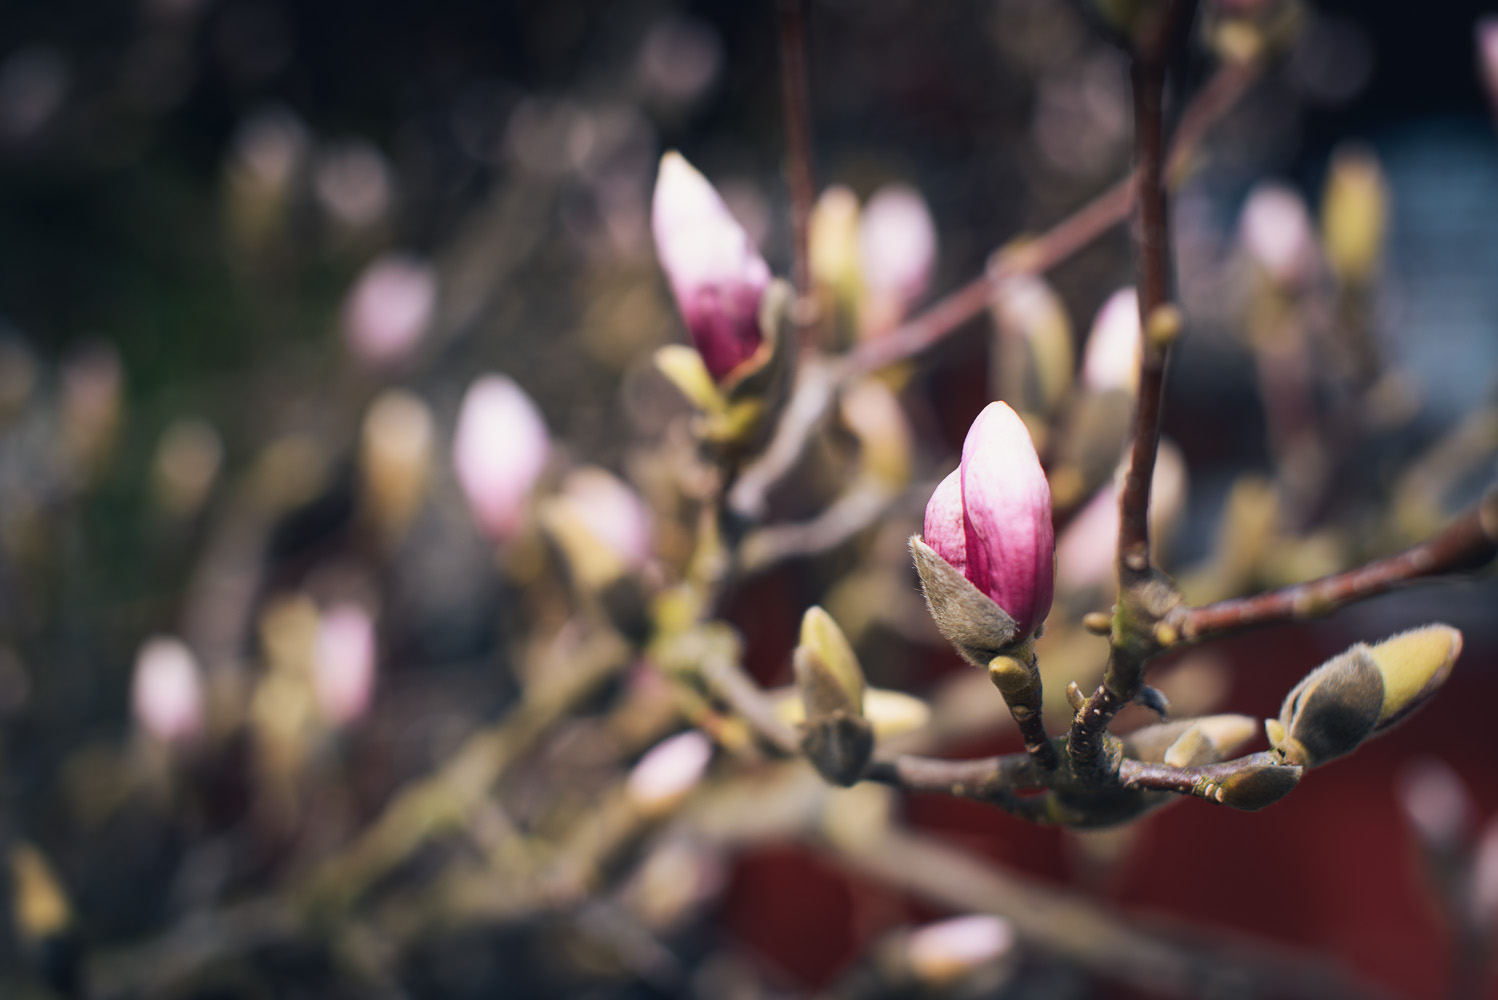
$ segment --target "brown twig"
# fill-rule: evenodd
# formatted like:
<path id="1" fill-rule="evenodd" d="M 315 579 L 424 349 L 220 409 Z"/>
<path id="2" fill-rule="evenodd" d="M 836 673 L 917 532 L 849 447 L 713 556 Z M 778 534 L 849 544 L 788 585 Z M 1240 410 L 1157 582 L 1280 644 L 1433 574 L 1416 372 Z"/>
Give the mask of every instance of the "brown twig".
<path id="1" fill-rule="evenodd" d="M 793 258 L 792 277 L 797 295 L 797 325 L 804 331 L 806 304 L 813 301 L 809 245 L 809 227 L 815 194 L 812 161 L 809 86 L 805 17 L 802 0 L 777 0 L 782 93 L 787 141 L 786 169 L 790 199 L 790 219 Z"/>
<path id="2" fill-rule="evenodd" d="M 1040 236 L 995 251 L 987 271 L 888 334 L 862 344 L 843 359 L 844 378 L 850 378 L 913 356 L 936 344 L 987 308 L 995 287 L 1015 275 L 1043 273 L 1064 262 L 1127 217 L 1135 202 L 1135 176 L 1131 173 Z M 1257 63 L 1247 62 L 1227 65 L 1208 82 L 1185 109 L 1171 149 L 1169 165 L 1170 177 L 1175 179 L 1188 164 L 1211 125 L 1218 121 L 1249 88 L 1261 69 Z"/>
<path id="3" fill-rule="evenodd" d="M 1141 687 L 1144 662 L 1159 649 L 1153 632 L 1160 615 L 1173 605 L 1174 588 L 1161 581 L 1151 565 L 1148 520 L 1151 487 L 1158 446 L 1165 370 L 1171 341 L 1179 330 L 1179 315 L 1169 301 L 1171 268 L 1165 168 L 1164 97 L 1166 68 L 1195 12 L 1195 0 L 1172 0 L 1161 19 L 1156 37 L 1134 54 L 1130 65 L 1135 128 L 1137 215 L 1133 232 L 1143 341 L 1129 464 L 1121 491 L 1118 548 L 1119 613 L 1115 614 L 1111 651 L 1102 683 L 1075 715 L 1068 748 L 1078 772 L 1102 780 L 1108 767 L 1102 734 L 1117 712 L 1135 697 Z"/>
<path id="4" fill-rule="evenodd" d="M 892 831 L 885 834 L 836 845 L 836 856 L 849 867 L 949 910 L 997 914 L 1012 922 L 1022 942 L 1081 967 L 1104 980 L 1133 985 L 1153 995 L 1192 997 L 1224 995 L 1293 998 L 1365 998 L 1381 995 L 1376 988 L 1352 980 L 1333 964 L 1286 950 L 1233 945 L 1157 919 L 1122 915 L 1075 896 L 1035 884 L 995 868 L 929 836 Z"/>
<path id="5" fill-rule="evenodd" d="M 1498 555 L 1498 487 L 1492 487 L 1479 502 L 1466 510 L 1435 536 L 1400 553 L 1345 572 L 1243 598 L 1230 599 L 1195 608 L 1179 608 L 1168 619 L 1184 639 L 1196 641 L 1228 632 L 1265 624 L 1323 616 L 1351 603 L 1384 593 L 1414 580 L 1483 565 Z"/>

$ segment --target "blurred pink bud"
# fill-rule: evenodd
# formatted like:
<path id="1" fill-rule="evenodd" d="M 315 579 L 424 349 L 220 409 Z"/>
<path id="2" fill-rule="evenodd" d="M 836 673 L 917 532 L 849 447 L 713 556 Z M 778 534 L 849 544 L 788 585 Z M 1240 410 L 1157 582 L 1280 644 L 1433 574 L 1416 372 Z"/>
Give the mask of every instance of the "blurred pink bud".
<path id="1" fill-rule="evenodd" d="M 638 569 L 648 563 L 654 551 L 654 525 L 649 511 L 637 493 L 617 477 L 600 468 L 584 467 L 573 470 L 565 478 L 561 491 L 584 527 L 629 568 Z"/>
<path id="2" fill-rule="evenodd" d="M 1498 819 L 1488 823 L 1484 829 L 1478 844 L 1470 882 L 1470 901 L 1472 916 L 1479 925 L 1490 929 L 1498 924 Z"/>
<path id="3" fill-rule="evenodd" d="M 1137 383 L 1142 341 L 1140 316 L 1137 295 L 1132 286 L 1117 291 L 1107 299 L 1097 314 L 1087 340 L 1081 374 L 1082 384 L 1091 391 L 1098 392 L 1120 389 L 1133 394 Z"/>
<path id="4" fill-rule="evenodd" d="M 908 938 L 907 957 L 911 970 L 919 977 L 928 981 L 943 982 L 999 959 L 1011 952 L 1016 940 L 1012 925 L 1004 918 L 988 915 L 969 915 L 932 923 L 912 932 Z"/>
<path id="5" fill-rule="evenodd" d="M 345 337 L 354 354 L 372 368 L 400 363 L 417 347 L 429 327 L 437 296 L 437 277 L 429 265 L 409 255 L 391 253 L 380 257 L 366 267 L 345 302 L 342 319 Z"/>
<path id="6" fill-rule="evenodd" d="M 1498 15 L 1490 15 L 1479 19 L 1475 29 L 1480 70 L 1494 113 L 1498 115 Z"/>
<path id="7" fill-rule="evenodd" d="M 1029 635 L 1043 622 L 1051 606 L 1054 588 L 1054 531 L 1052 523 L 1050 489 L 1024 421 L 1005 403 L 994 401 L 982 411 L 967 433 L 960 466 L 937 487 L 925 510 L 924 541 L 1016 621 L 1019 636 Z"/>
<path id="8" fill-rule="evenodd" d="M 454 445 L 454 465 L 458 479 L 481 531 L 492 540 L 503 541 L 513 536 L 521 525 L 532 491 L 546 463 L 551 444 L 543 418 L 533 402 L 513 380 L 503 375 L 487 375 L 472 383 L 464 399 L 457 424 Z"/>
<path id="9" fill-rule="evenodd" d="M 662 741 L 645 754 L 630 773 L 627 782 L 629 796 L 639 808 L 652 812 L 664 811 L 672 807 L 700 781 L 711 759 L 713 747 L 711 741 L 698 730 L 689 730 Z"/>
<path id="10" fill-rule="evenodd" d="M 864 285 L 872 298 L 891 301 L 901 314 L 927 290 L 934 268 L 937 250 L 937 234 L 928 206 L 917 189 L 903 184 L 891 184 L 880 188 L 866 205 L 860 219 L 858 239 Z"/>
<path id="11" fill-rule="evenodd" d="M 323 716 L 335 725 L 345 725 L 363 716 L 369 708 L 375 682 L 376 646 L 374 623 L 368 611 L 355 603 L 343 603 L 330 608 L 320 616 L 316 635 L 313 678 L 316 697 Z"/>
<path id="12" fill-rule="evenodd" d="M 1466 841 L 1473 822 L 1474 812 L 1471 798 L 1460 778 L 1448 764 L 1433 758 L 1424 758 L 1416 761 L 1401 770 L 1396 778 L 1396 797 L 1407 820 L 1427 846 L 1442 851 L 1454 851 Z"/>
<path id="13" fill-rule="evenodd" d="M 1285 286 L 1305 281 L 1314 266 L 1316 251 L 1316 239 L 1304 200 L 1290 188 L 1277 184 L 1262 184 L 1254 189 L 1244 207 L 1240 221 L 1240 237 L 1243 246 L 1258 264 L 1277 282 Z"/>
<path id="14" fill-rule="evenodd" d="M 758 320 L 759 304 L 771 277 L 768 267 L 742 226 L 728 210 L 722 198 L 707 179 L 674 150 L 663 155 L 654 195 L 652 223 L 657 253 L 694 344 L 715 381 L 720 382 L 759 348 L 762 338 Z"/>
<path id="15" fill-rule="evenodd" d="M 205 717 L 204 692 L 196 660 L 184 643 L 174 637 L 158 636 L 149 640 L 141 647 L 136 660 L 132 694 L 133 712 L 138 723 L 153 739 L 166 744 L 177 744 L 191 741 L 203 731 Z"/>
<path id="16" fill-rule="evenodd" d="M 1118 495 L 1127 469 L 1127 462 L 1117 469 L 1113 482 L 1098 490 L 1084 508 L 1073 517 L 1057 540 L 1056 551 L 1057 573 L 1065 588 L 1072 591 L 1108 585 L 1113 580 L 1120 519 Z M 1157 545 L 1166 540 L 1185 507 L 1188 479 L 1184 456 L 1170 440 L 1162 439 L 1159 444 L 1153 477 L 1150 510 L 1151 537 Z"/>

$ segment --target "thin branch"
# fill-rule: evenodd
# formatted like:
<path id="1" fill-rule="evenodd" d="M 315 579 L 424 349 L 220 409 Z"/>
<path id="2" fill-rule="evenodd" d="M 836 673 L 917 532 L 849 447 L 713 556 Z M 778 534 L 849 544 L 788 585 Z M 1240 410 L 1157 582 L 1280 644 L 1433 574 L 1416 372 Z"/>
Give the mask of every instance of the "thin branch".
<path id="1" fill-rule="evenodd" d="M 1120 523 L 1118 549 L 1120 591 L 1146 576 L 1150 568 L 1148 509 L 1159 435 L 1165 370 L 1169 347 L 1167 339 L 1155 336 L 1153 328 L 1170 302 L 1170 247 L 1164 172 L 1163 112 L 1164 64 L 1136 57 L 1131 72 L 1138 170 L 1138 209 L 1134 235 L 1139 307 L 1144 335 L 1129 467 L 1120 494 Z"/>
<path id="2" fill-rule="evenodd" d="M 1185 640 L 1196 641 L 1252 626 L 1323 616 L 1351 604 L 1386 592 L 1411 581 L 1484 565 L 1498 555 L 1498 487 L 1491 487 L 1479 502 L 1462 513 L 1437 535 L 1398 554 L 1341 573 L 1247 597 L 1226 600 L 1195 608 L 1181 608 L 1168 619 Z"/>
<path id="3" fill-rule="evenodd" d="M 699 674 L 709 690 L 726 704 L 772 747 L 782 754 L 795 757 L 801 755 L 800 742 L 795 730 L 777 715 L 773 704 L 756 682 L 731 657 L 707 656 L 698 665 Z"/>
<path id="4" fill-rule="evenodd" d="M 1119 913 L 1070 894 L 1033 883 L 992 866 L 932 837 L 891 830 L 879 836 L 841 839 L 826 848 L 849 867 L 950 911 L 992 913 L 1011 921 L 1022 942 L 1113 982 L 1128 984 L 1154 995 L 1187 997 L 1222 996 L 1294 998 L 1328 1000 L 1386 995 L 1368 984 L 1351 980 L 1346 972 L 1322 960 L 1285 949 L 1232 944 L 1204 936 L 1199 929 L 1173 925 L 1159 919 Z"/>
<path id="5" fill-rule="evenodd" d="M 1048 777 L 1039 770 L 1029 753 L 1013 753 L 994 757 L 966 760 L 949 760 L 904 753 L 891 759 L 871 762 L 866 778 L 912 792 L 934 793 L 989 802 L 1002 793 L 1043 788 Z"/>
<path id="6" fill-rule="evenodd" d="M 777 0 L 782 94 L 785 119 L 787 146 L 786 168 L 790 198 L 790 217 L 793 258 L 792 276 L 798 299 L 797 324 L 804 329 L 806 303 L 811 303 L 812 284 L 809 247 L 809 227 L 815 193 L 812 161 L 809 87 L 804 0 Z"/>
<path id="7" fill-rule="evenodd" d="M 1159 649 L 1152 631 L 1162 612 L 1174 604 L 1174 588 L 1162 583 L 1151 566 L 1148 516 L 1153 472 L 1157 454 L 1165 373 L 1170 343 L 1179 330 L 1180 318 L 1170 301 L 1171 264 L 1165 169 L 1164 98 L 1166 68 L 1195 12 L 1195 0 L 1171 0 L 1149 45 L 1132 55 L 1131 72 L 1137 179 L 1137 215 L 1133 234 L 1143 341 L 1129 465 L 1119 496 L 1118 577 L 1121 611 L 1115 615 L 1111 652 L 1102 683 L 1076 714 L 1067 746 L 1078 773 L 1102 781 L 1109 767 L 1103 735 L 1112 718 L 1140 691 L 1145 660 Z"/>
<path id="8" fill-rule="evenodd" d="M 1043 273 L 1062 263 L 1127 218 L 1135 202 L 1134 175 L 1129 175 L 1041 235 L 994 252 L 988 270 L 887 335 L 864 343 L 844 357 L 844 378 L 850 378 L 913 356 L 931 347 L 985 310 L 995 289 L 1005 280 L 1018 275 Z M 1169 167 L 1172 179 L 1178 176 L 1189 162 L 1212 124 L 1219 120 L 1249 88 L 1260 72 L 1259 63 L 1234 63 L 1219 70 L 1182 112 L 1181 125 L 1172 144 Z"/>

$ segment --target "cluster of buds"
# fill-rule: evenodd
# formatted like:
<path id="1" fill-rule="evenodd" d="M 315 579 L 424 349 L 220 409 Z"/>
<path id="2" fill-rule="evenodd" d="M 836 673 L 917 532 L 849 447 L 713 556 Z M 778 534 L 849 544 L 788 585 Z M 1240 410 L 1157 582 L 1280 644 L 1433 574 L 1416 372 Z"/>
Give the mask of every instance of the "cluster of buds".
<path id="1" fill-rule="evenodd" d="M 1050 490 L 1029 433 L 1020 417 L 1006 403 L 990 403 L 972 424 L 964 443 L 960 465 L 938 485 L 925 510 L 924 537 L 912 536 L 910 544 L 931 612 L 943 634 L 969 662 L 986 668 L 996 656 L 1009 654 L 1038 631 L 1051 607 L 1054 590 L 1054 541 Z"/>
<path id="2" fill-rule="evenodd" d="M 772 279 L 769 268 L 742 225 L 736 220 L 713 185 L 681 155 L 673 151 L 663 155 L 653 200 L 652 225 L 658 256 L 694 347 L 670 345 L 657 352 L 656 365 L 703 415 L 700 436 L 725 446 L 742 446 L 754 439 L 767 423 L 764 418 L 787 383 L 793 344 L 786 328 L 790 302 L 788 286 Z"/>

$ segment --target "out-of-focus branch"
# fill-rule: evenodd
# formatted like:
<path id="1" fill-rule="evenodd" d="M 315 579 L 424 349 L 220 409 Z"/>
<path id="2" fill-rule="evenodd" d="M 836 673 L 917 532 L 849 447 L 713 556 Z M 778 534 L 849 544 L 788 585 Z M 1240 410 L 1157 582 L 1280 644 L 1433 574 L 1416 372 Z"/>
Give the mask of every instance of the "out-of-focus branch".
<path id="1" fill-rule="evenodd" d="M 958 912 L 993 913 L 1010 921 L 1025 944 L 1079 966 L 1103 979 L 1128 984 L 1154 995 L 1193 997 L 1224 995 L 1326 1000 L 1377 997 L 1377 990 L 1349 978 L 1337 968 L 1291 952 L 1236 946 L 1155 921 L 1113 913 L 1081 898 L 1036 885 L 992 867 L 933 838 L 891 830 L 878 837 L 838 844 L 835 857 L 852 869 L 939 906 Z"/>
<path id="2" fill-rule="evenodd" d="M 810 319 L 809 311 L 813 304 L 809 246 L 809 228 L 815 193 L 813 174 L 808 69 L 804 0 L 777 0 L 782 94 L 787 142 L 786 168 L 790 199 L 790 221 L 793 253 L 792 276 L 797 296 L 795 315 L 796 327 L 804 332 Z"/>
<path id="3" fill-rule="evenodd" d="M 1173 589 L 1161 581 L 1151 565 L 1149 539 L 1149 503 L 1159 436 L 1165 371 L 1170 345 L 1182 326 L 1180 314 L 1170 300 L 1171 265 L 1165 169 L 1164 100 L 1166 70 L 1195 12 L 1195 0 L 1172 0 L 1158 21 L 1157 34 L 1131 56 L 1131 74 L 1137 179 L 1137 214 L 1133 236 L 1143 340 L 1129 464 L 1119 496 L 1118 577 L 1120 599 L 1113 626 L 1112 648 L 1102 684 L 1076 713 L 1068 747 L 1077 770 L 1099 776 L 1108 768 L 1102 734 L 1117 712 L 1140 692 L 1145 661 L 1158 649 L 1153 626 L 1172 603 Z"/>
<path id="4" fill-rule="evenodd" d="M 846 379 L 919 354 L 986 310 L 995 288 L 1015 275 L 1043 273 L 1066 260 L 1127 218 L 1135 202 L 1135 174 L 1128 176 L 1041 235 L 995 251 L 988 270 L 887 335 L 861 345 L 844 358 L 842 368 Z M 1169 158 L 1170 179 L 1178 178 L 1212 125 L 1228 112 L 1259 76 L 1260 66 L 1257 62 L 1227 64 L 1203 87 L 1184 110 Z"/>
<path id="5" fill-rule="evenodd" d="M 1247 597 L 1226 600 L 1195 608 L 1179 608 L 1167 619 L 1184 640 L 1196 641 L 1231 631 L 1265 624 L 1310 618 L 1328 614 L 1351 603 L 1379 595 L 1408 582 L 1483 565 L 1498 555 L 1498 487 L 1491 487 L 1479 502 L 1461 514 L 1437 535 L 1398 554 L 1341 573 Z"/>

